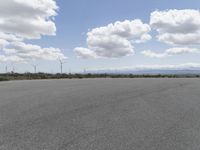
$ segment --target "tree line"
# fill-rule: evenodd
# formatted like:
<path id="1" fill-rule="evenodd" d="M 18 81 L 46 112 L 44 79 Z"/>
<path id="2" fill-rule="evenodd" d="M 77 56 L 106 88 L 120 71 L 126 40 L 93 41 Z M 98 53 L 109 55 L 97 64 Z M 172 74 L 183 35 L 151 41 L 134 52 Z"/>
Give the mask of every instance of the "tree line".
<path id="1" fill-rule="evenodd" d="M 17 80 L 27 80 L 46 79 L 74 79 L 93 78 L 199 78 L 200 76 L 199 74 L 138 74 L 140 75 L 132 74 L 110 74 L 106 73 L 96 74 L 88 73 L 84 74 L 74 73 L 65 74 L 67 73 L 60 74 L 62 73 L 52 74 L 48 73 L 44 73 L 40 72 L 42 73 L 8 73 L 0 74 L 0 81 Z"/>

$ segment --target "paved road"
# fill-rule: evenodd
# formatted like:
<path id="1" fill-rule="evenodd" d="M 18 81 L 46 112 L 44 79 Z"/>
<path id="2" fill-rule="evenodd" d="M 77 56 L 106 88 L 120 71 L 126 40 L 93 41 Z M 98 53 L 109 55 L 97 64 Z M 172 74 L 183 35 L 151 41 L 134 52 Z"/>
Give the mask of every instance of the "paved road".
<path id="1" fill-rule="evenodd" d="M 200 79 L 92 79 L 90 80 L 84 79 L 82 80 L 63 80 L 29 81 L 20 81 L 4 82 L 0 83 L 0 150 L 200 150 Z"/>

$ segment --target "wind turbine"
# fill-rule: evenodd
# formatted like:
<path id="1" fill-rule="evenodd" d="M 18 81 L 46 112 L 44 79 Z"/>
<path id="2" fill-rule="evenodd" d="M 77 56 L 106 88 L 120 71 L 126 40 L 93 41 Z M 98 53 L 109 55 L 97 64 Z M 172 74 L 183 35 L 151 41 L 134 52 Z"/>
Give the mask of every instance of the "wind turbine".
<path id="1" fill-rule="evenodd" d="M 64 64 L 68 63 L 62 59 L 59 58 L 58 60 L 60 64 L 60 69 L 62 75 L 63 72 L 63 64 Z"/>
<path id="2" fill-rule="evenodd" d="M 84 67 L 83 72 L 84 75 L 85 73 L 86 75 L 87 71 Z"/>
<path id="3" fill-rule="evenodd" d="M 5 73 L 8 73 L 8 68 L 6 64 L 5 69 Z"/>
<path id="4" fill-rule="evenodd" d="M 33 69 L 35 74 L 37 73 L 37 66 L 39 65 L 32 64 Z"/>
<path id="5" fill-rule="evenodd" d="M 10 64 L 12 65 L 12 73 L 15 73 L 15 64 L 14 63 Z"/>

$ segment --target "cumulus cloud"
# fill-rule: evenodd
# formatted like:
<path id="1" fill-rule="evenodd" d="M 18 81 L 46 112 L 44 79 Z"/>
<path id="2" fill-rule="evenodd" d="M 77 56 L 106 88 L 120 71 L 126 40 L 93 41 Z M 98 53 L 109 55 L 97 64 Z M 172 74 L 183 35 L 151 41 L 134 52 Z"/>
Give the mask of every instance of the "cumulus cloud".
<path id="1" fill-rule="evenodd" d="M 141 52 L 143 55 L 148 57 L 155 58 L 162 58 L 167 56 L 167 54 L 165 53 L 158 53 L 151 50 L 145 50 Z"/>
<path id="2" fill-rule="evenodd" d="M 62 54 L 60 49 L 56 48 L 51 48 L 53 47 L 47 48 L 42 48 L 39 46 L 38 45 L 26 44 L 22 42 L 12 42 L 9 46 L 9 47 L 4 49 L 5 54 L 7 54 L 9 56 L 15 56 L 22 59 L 23 60 L 36 60 L 38 59 L 49 60 L 66 59 L 66 57 Z"/>
<path id="3" fill-rule="evenodd" d="M 78 47 L 74 49 L 74 51 L 79 58 L 87 59 L 92 58 L 97 58 L 96 54 L 94 54 L 96 53 L 90 50 L 91 49 L 80 47 Z"/>
<path id="4" fill-rule="evenodd" d="M 19 37 L 14 36 L 16 35 L 6 33 L 0 32 L 0 39 L 2 39 L 8 42 L 13 41 L 22 41 L 23 39 Z"/>
<path id="5" fill-rule="evenodd" d="M 172 9 L 174 10 L 159 11 L 157 10 L 151 13 L 150 21 L 150 25 L 155 29 L 156 29 L 159 34 L 158 36 L 158 40 L 165 43 L 175 45 L 193 45 L 200 44 L 200 11 L 198 10 L 188 9 L 180 10 Z"/>
<path id="6" fill-rule="evenodd" d="M 182 47 L 178 47 L 176 48 L 171 48 L 166 50 L 166 53 L 172 55 L 178 54 L 193 53 L 200 53 L 200 50 L 196 48 Z"/>
<path id="7" fill-rule="evenodd" d="M 155 58 L 162 58 L 167 56 L 171 56 L 180 54 L 195 53 L 200 53 L 200 50 L 196 48 L 182 47 L 174 47 L 176 48 L 171 48 L 164 51 L 166 52 L 161 53 L 155 52 L 151 50 L 145 50 L 141 52 L 144 56 Z"/>
<path id="8" fill-rule="evenodd" d="M 10 56 L 0 55 L 0 62 L 23 62 L 25 61 L 21 58 L 17 56 Z"/>
<path id="9" fill-rule="evenodd" d="M 101 27 L 92 29 L 92 30 L 87 33 L 87 44 L 88 48 L 75 48 L 75 51 L 79 57 L 88 58 L 94 57 L 95 58 L 114 58 L 126 56 L 131 55 L 134 53 L 134 48 L 133 43 L 138 43 L 145 42 L 151 39 L 151 37 L 149 34 L 150 30 L 151 30 L 148 24 L 144 24 L 141 20 L 137 19 L 135 20 L 131 20 L 133 21 L 126 20 L 122 22 L 118 21 L 113 24 L 112 23 L 106 26 Z"/>
<path id="10" fill-rule="evenodd" d="M 26 44 L 23 40 L 39 39 L 43 36 L 48 36 L 56 34 L 56 27 L 54 22 L 54 18 L 57 14 L 58 7 L 55 0 L 33 0 L 29 1 L 25 0 L 9 0 L 3 1 L 0 1 L 0 49 L 5 53 L 0 56 L 0 62 L 13 61 L 17 62 L 22 61 L 26 61 L 39 59 L 48 60 L 64 59 L 66 58 L 60 49 L 51 47 L 47 48 L 42 48 L 38 45 Z"/>
<path id="11" fill-rule="evenodd" d="M 1 49 L 7 45 L 8 43 L 9 42 L 3 39 L 0 39 L 0 49 Z"/>
<path id="12" fill-rule="evenodd" d="M 4 33 L 0 32 L 0 49 L 2 49 L 8 45 L 9 45 L 9 42 L 16 41 L 22 41 L 22 39 L 21 38 L 17 38 L 15 35 L 9 34 Z"/>
<path id="13" fill-rule="evenodd" d="M 56 14 L 56 10 L 59 8 L 54 0 L 33 0 L 29 1 L 25 0 L 3 0 L 1 1 L 0 2 L 0 32 L 7 33 L 14 35 L 18 37 L 29 39 L 37 39 L 41 37 L 41 35 L 55 35 L 56 28 L 55 24 L 52 20 L 52 16 L 53 18 Z"/>

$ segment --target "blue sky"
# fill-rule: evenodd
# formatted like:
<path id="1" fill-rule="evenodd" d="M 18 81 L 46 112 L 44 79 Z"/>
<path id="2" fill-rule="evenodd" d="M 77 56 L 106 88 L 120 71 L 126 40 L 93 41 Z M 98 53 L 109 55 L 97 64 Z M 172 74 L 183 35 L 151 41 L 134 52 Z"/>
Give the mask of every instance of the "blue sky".
<path id="1" fill-rule="evenodd" d="M 199 10 L 200 1 L 196 0 L 159 0 L 154 0 L 150 1 L 144 0 L 125 0 L 121 1 L 111 0 L 86 0 L 82 1 L 78 0 L 57 0 L 56 2 L 59 9 L 57 12 L 57 16 L 55 16 L 56 34 L 55 36 L 43 36 L 39 39 L 25 39 L 24 42 L 31 44 L 38 45 L 42 47 L 53 47 L 61 49 L 62 53 L 68 57 L 67 62 L 64 67 L 64 72 L 73 71 L 81 72 L 84 68 L 88 69 L 109 68 L 118 68 L 126 66 L 143 65 L 166 65 L 170 64 L 174 65 L 188 63 L 200 63 L 199 55 L 195 53 L 184 54 L 167 57 L 157 58 L 151 57 L 147 57 L 141 54 L 141 51 L 146 50 L 153 50 L 156 52 L 163 53 L 167 49 L 175 47 L 165 43 L 157 41 L 156 36 L 158 34 L 155 30 L 151 30 L 150 34 L 153 38 L 144 43 L 134 44 L 134 48 L 135 54 L 130 56 L 126 56 L 115 58 L 82 59 L 77 57 L 74 48 L 79 47 L 87 47 L 87 41 L 86 43 L 88 29 L 92 30 L 92 29 L 101 27 L 119 21 L 139 19 L 145 24 L 149 24 L 150 20 L 150 15 L 152 12 L 157 10 L 162 11 L 173 9 L 183 10 L 188 9 Z M 38 71 L 55 72 L 59 72 L 59 63 L 56 61 L 37 60 L 32 62 L 38 65 Z M 19 72 L 29 71 L 33 70 L 29 63 L 13 63 Z M 4 72 L 5 65 L 10 66 L 11 62 L 3 62 L 0 68 L 0 72 Z M 200 48 L 198 44 L 194 44 L 196 49 Z M 194 48 L 193 44 L 191 48 Z"/>

